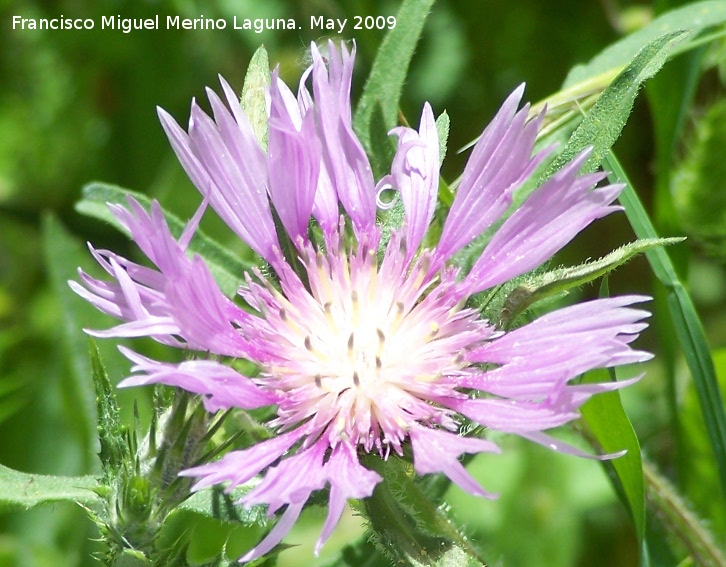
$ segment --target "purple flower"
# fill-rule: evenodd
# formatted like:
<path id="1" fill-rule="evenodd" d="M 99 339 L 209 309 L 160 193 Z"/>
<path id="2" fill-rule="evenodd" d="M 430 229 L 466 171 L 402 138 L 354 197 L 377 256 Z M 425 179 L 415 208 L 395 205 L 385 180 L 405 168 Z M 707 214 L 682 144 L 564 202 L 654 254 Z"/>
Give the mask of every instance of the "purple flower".
<path id="1" fill-rule="evenodd" d="M 240 501 L 246 506 L 266 504 L 270 514 L 285 510 L 269 535 L 241 559 L 248 561 L 265 554 L 284 538 L 313 492 L 329 487 L 329 512 L 316 549 L 330 536 L 348 499 L 369 497 L 382 477 L 360 464 L 360 453 L 374 453 L 384 459 L 410 445 L 417 474 L 442 473 L 471 494 L 492 498 L 458 461 L 461 454 L 500 451 L 492 441 L 457 434 L 464 418 L 491 429 L 515 434 L 558 451 L 583 454 L 543 433 L 579 417 L 579 406 L 592 395 L 625 386 L 628 382 L 574 385 L 570 381 L 588 370 L 644 361 L 651 355 L 631 348 L 649 313 L 629 307 L 648 298 L 633 296 L 596 300 L 555 311 L 506 333 L 466 304 L 469 297 L 539 267 L 592 221 L 620 208 L 612 205 L 622 186 L 593 187 L 605 177 L 603 173 L 577 175 L 589 152 L 584 152 L 542 185 L 507 217 L 514 195 L 546 156 L 532 151 L 543 116 L 528 121 L 528 106 L 518 110 L 524 87 L 512 93 L 474 147 L 436 247 L 422 247 L 434 212 L 439 182 L 439 142 L 432 109 L 425 104 L 418 129 L 394 128 L 399 143 L 390 174 L 376 183 L 367 157 L 351 126 L 350 88 L 355 52 L 330 44 L 327 61 L 313 45 L 311 70 L 305 74 L 296 97 L 274 72 L 269 90 L 269 146 L 262 150 L 233 90 L 221 80 L 226 103 L 209 90 L 213 119 L 193 103 L 187 133 L 162 109 L 158 116 L 182 165 L 205 201 L 178 241 L 171 234 L 156 202 L 149 213 L 131 199 L 128 208 L 110 207 L 157 269 L 144 267 L 108 251 L 91 250 L 112 280 L 103 282 L 82 272 L 73 289 L 101 310 L 123 321 L 111 330 L 91 333 L 103 337 L 148 337 L 198 354 L 182 364 L 161 363 L 122 349 L 135 366 L 123 386 L 162 383 L 202 395 L 207 409 L 276 407 L 276 417 L 268 424 L 276 436 L 182 473 L 197 478 L 196 490 L 223 482 L 230 490 L 261 474 L 262 478 Z M 187 254 L 187 245 L 207 204 L 275 271 L 274 282 L 257 270 L 247 275 L 237 303 L 223 295 L 202 258 Z M 405 209 L 405 224 L 385 241 L 375 219 L 381 190 L 395 188 Z M 467 275 L 451 263 L 452 256 L 498 222 L 502 222 Z M 284 258 L 273 218 L 273 208 L 298 254 L 295 267 Z M 229 357 L 252 361 L 260 372 L 247 378 L 225 362 Z"/>

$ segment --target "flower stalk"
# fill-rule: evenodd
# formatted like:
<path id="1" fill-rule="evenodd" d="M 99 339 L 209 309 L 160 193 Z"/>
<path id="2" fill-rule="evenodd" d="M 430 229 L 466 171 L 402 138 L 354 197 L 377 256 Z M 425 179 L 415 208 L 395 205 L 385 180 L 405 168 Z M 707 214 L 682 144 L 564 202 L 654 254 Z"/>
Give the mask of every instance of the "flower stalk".
<path id="1" fill-rule="evenodd" d="M 726 567 L 726 558 L 714 540 L 712 535 L 703 522 L 689 507 L 671 484 L 657 469 L 652 463 L 644 458 L 643 463 L 643 472 L 646 485 L 647 504 L 668 529 L 687 550 L 689 555 L 696 565 L 703 567 Z"/>
<path id="2" fill-rule="evenodd" d="M 409 463 L 395 457 L 384 461 L 369 459 L 365 461 L 384 478 L 371 497 L 366 499 L 358 506 L 366 517 L 374 534 L 373 541 L 379 551 L 390 559 L 392 564 L 412 566 L 427 565 L 437 566 L 462 565 L 482 567 L 487 565 L 478 549 L 455 525 L 448 516 L 445 506 L 437 505 L 416 479 L 415 473 Z"/>

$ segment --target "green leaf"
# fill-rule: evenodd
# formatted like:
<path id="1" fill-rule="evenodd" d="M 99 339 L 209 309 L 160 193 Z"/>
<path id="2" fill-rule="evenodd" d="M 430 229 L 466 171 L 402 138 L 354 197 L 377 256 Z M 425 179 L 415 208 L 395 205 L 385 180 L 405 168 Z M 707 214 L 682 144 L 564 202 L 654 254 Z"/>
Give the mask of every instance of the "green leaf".
<path id="1" fill-rule="evenodd" d="M 87 253 L 80 244 L 71 236 L 54 216 L 48 214 L 43 217 L 43 242 L 46 266 L 51 286 L 60 304 L 64 328 L 58 334 L 68 361 L 68 378 L 66 382 L 73 409 L 73 424 L 77 425 L 85 450 L 85 467 L 87 471 L 93 470 L 96 464 L 96 417 L 95 394 L 88 357 L 87 337 L 82 329 L 88 322 L 87 314 L 91 313 L 95 314 L 95 309 L 72 292 L 67 282 L 77 276 L 77 268 L 88 261 Z"/>
<path id="2" fill-rule="evenodd" d="M 238 487 L 230 493 L 226 493 L 219 485 L 194 493 L 178 506 L 179 510 L 189 511 L 210 518 L 230 523 L 241 523 L 247 525 L 258 525 L 265 526 L 270 522 L 263 507 L 255 506 L 248 509 L 234 503 L 250 491 L 250 487 Z"/>
<path id="3" fill-rule="evenodd" d="M 269 57 L 264 46 L 260 46 L 254 54 L 250 61 L 246 75 L 241 95 L 241 105 L 263 150 L 267 151 L 268 136 L 267 109 L 266 111 L 265 91 L 270 83 Z"/>
<path id="4" fill-rule="evenodd" d="M 547 169 L 543 179 L 548 178 L 566 164 L 587 147 L 592 146 L 593 150 L 588 162 L 582 167 L 582 172 L 591 172 L 598 168 L 606 154 L 619 136 L 632 108 L 635 98 L 642 83 L 657 73 L 665 62 L 673 47 L 688 36 L 687 31 L 677 31 L 662 35 L 645 46 L 605 90 L 574 132 L 563 150 Z"/>
<path id="5" fill-rule="evenodd" d="M 642 48 L 665 34 L 669 34 L 683 30 L 689 30 L 693 37 L 707 29 L 722 24 L 726 21 L 726 1 L 710 1 L 696 2 L 680 8 L 672 10 L 658 17 L 647 26 L 636 32 L 611 45 L 596 56 L 588 64 L 576 66 L 569 73 L 564 83 L 563 88 L 571 87 L 579 83 L 589 80 L 598 75 L 626 65 Z"/>
<path id="6" fill-rule="evenodd" d="M 96 343 L 94 339 L 89 338 L 91 368 L 96 391 L 96 398 L 98 421 L 97 430 L 100 443 L 99 455 L 106 482 L 110 481 L 119 474 L 125 460 L 130 458 L 124 432 L 120 419 L 120 412 L 114 391 L 104 366 Z"/>
<path id="7" fill-rule="evenodd" d="M 20 472 L 0 465 L 0 512 L 6 512 L 16 510 L 26 510 L 42 504 L 65 501 L 77 502 L 89 507 L 94 506 L 100 503 L 100 499 L 95 491 L 101 488 L 96 478 L 92 476 L 69 477 L 33 474 Z"/>
<path id="8" fill-rule="evenodd" d="M 204 234 L 201 230 L 197 230 L 189 245 L 188 251 L 193 254 L 197 254 L 203 258 L 221 289 L 228 296 L 232 296 L 244 281 L 244 273 L 253 267 L 242 261 L 214 240 Z M 81 213 L 108 222 L 124 233 L 129 234 L 113 216 L 108 208 L 107 203 L 113 203 L 127 206 L 127 196 L 133 197 L 149 211 L 151 200 L 145 195 L 116 186 L 98 182 L 93 182 L 83 187 L 83 199 L 76 204 L 76 210 Z M 182 234 L 185 224 L 177 217 L 164 211 L 165 218 L 173 235 L 177 238 Z"/>
<path id="9" fill-rule="evenodd" d="M 436 119 L 435 123 L 439 142 L 440 164 L 442 164 L 447 154 L 447 145 L 450 129 L 450 119 L 446 111 L 443 111 Z"/>
<path id="10" fill-rule="evenodd" d="M 371 158 L 374 169 L 385 168 L 385 162 L 390 160 L 392 149 L 392 142 L 387 139 L 387 132 L 396 125 L 400 98 L 410 62 L 434 0 L 403 0 L 396 18 L 396 27 L 388 32 L 378 50 L 377 55 L 354 114 L 353 126 L 364 148 Z"/>
<path id="11" fill-rule="evenodd" d="M 666 251 L 662 248 L 656 248 L 646 252 L 646 256 L 655 275 L 668 292 L 668 306 L 676 331 L 676 336 L 693 379 L 716 462 L 722 490 L 722 497 L 726 496 L 726 417 L 723 400 L 716 377 L 714 365 L 704 331 L 693 303 L 684 286 L 680 280 Z M 629 180 L 614 154 L 610 153 L 606 158 L 606 164 L 611 173 L 610 177 L 612 181 L 625 183 L 626 187 L 621 194 L 619 199 L 638 238 L 657 238 L 657 234 Z"/>
<path id="12" fill-rule="evenodd" d="M 531 280 L 513 290 L 507 297 L 502 310 L 502 318 L 504 322 L 513 320 L 526 309 L 535 303 L 573 288 L 581 286 L 607 274 L 628 261 L 635 256 L 655 247 L 673 244 L 683 241 L 685 238 L 665 238 L 661 239 L 644 239 L 624 245 L 603 257 L 597 260 L 572 267 L 564 267 L 538 274 Z"/>
<path id="13" fill-rule="evenodd" d="M 591 398 L 581 408 L 582 417 L 604 452 L 612 454 L 626 449 L 626 454 L 608 462 L 616 474 L 625 500 L 634 522 L 639 544 L 642 548 L 645 532 L 645 496 L 640 447 L 636 434 L 622 406 L 619 391 L 601 393 Z M 584 382 L 601 382 L 611 380 L 607 370 L 595 370 L 586 375 Z"/>

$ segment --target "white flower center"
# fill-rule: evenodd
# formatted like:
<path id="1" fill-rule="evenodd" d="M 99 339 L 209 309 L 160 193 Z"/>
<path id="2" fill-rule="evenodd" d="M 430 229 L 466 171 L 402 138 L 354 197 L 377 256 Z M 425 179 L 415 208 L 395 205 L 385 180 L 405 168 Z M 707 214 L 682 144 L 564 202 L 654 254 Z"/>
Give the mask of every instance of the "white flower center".
<path id="1" fill-rule="evenodd" d="M 284 393 L 278 409 L 278 423 L 288 425 L 311 418 L 321 430 L 332 425 L 331 435 L 344 436 L 368 447 L 392 441 L 397 451 L 411 421 L 427 421 L 450 427 L 453 423 L 434 400 L 445 391 L 450 396 L 456 387 L 454 378 L 467 370 L 461 351 L 489 335 L 476 313 L 462 308 L 451 291 L 453 276 L 444 284 L 428 277 L 429 257 L 424 252 L 410 267 L 406 266 L 404 251 L 392 240 L 379 267 L 374 251 L 365 249 L 355 254 L 307 254 L 304 259 L 309 289 L 290 279 L 282 281 L 283 294 L 268 288 L 271 295 L 257 302 L 265 305 L 269 350 L 274 354 L 272 363 L 262 364 L 267 383 Z"/>

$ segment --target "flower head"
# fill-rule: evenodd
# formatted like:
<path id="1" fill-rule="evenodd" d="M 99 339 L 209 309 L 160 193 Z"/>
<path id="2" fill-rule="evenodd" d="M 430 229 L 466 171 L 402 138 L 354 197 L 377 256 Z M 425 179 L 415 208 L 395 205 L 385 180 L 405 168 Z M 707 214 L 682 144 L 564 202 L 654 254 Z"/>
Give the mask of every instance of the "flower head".
<path id="1" fill-rule="evenodd" d="M 165 344 L 197 352 L 197 358 L 178 364 L 162 363 L 122 349 L 135 366 L 123 385 L 164 383 L 202 395 L 207 409 L 276 407 L 276 417 L 268 424 L 276 436 L 182 473 L 198 478 L 196 489 L 223 482 L 231 489 L 263 473 L 263 479 L 240 500 L 243 505 L 267 504 L 270 515 L 285 508 L 273 531 L 241 559 L 252 560 L 272 549 L 290 529 L 313 492 L 329 487 L 329 512 L 317 547 L 323 544 L 337 523 L 347 499 L 369 497 L 382 477 L 362 465 L 358 455 L 371 452 L 384 459 L 410 445 L 417 474 L 442 473 L 471 494 L 491 497 L 457 460 L 462 454 L 499 451 L 492 441 L 457 434 L 464 418 L 492 430 L 513 433 L 562 452 L 581 454 L 543 432 L 578 418 L 580 405 L 594 394 L 624 386 L 627 382 L 573 386 L 569 381 L 586 371 L 646 360 L 650 356 L 629 346 L 643 328 L 647 312 L 628 307 L 646 298 L 633 296 L 597 300 L 557 310 L 507 333 L 466 302 L 471 296 L 539 267 L 591 222 L 619 208 L 612 205 L 622 186 L 593 187 L 605 177 L 602 173 L 578 175 L 588 153 L 583 153 L 534 191 L 515 212 L 506 217 L 515 193 L 531 176 L 547 152 L 532 154 L 542 115 L 528 121 L 528 106 L 518 110 L 524 87 L 511 94 L 474 147 L 436 247 L 422 246 L 436 205 L 439 182 L 439 142 L 432 109 L 426 103 L 417 130 L 403 126 L 392 130 L 399 143 L 389 174 L 376 183 L 366 154 L 351 125 L 350 90 L 355 51 L 330 43 L 327 61 L 313 45 L 311 70 L 305 74 L 296 97 L 274 72 L 269 90 L 269 143 L 264 152 L 230 86 L 221 80 L 226 103 L 209 90 L 213 119 L 193 103 L 187 133 L 162 109 L 158 116 L 182 165 L 205 201 L 178 241 L 171 234 L 157 204 L 148 212 L 135 202 L 111 208 L 157 269 L 143 267 L 108 251 L 91 250 L 112 279 L 104 282 L 83 273 L 73 288 L 95 306 L 124 322 L 97 336 L 118 337 L 150 336 Z M 207 203 L 274 270 L 274 277 L 253 269 L 234 302 L 221 292 L 204 261 L 185 252 Z M 379 192 L 391 187 L 398 192 L 405 214 L 404 225 L 384 238 L 376 220 Z M 453 256 L 496 223 L 501 223 L 468 274 L 452 263 Z M 247 359 L 260 369 L 254 377 L 243 376 L 219 356 Z M 295 246 L 295 258 L 282 255 L 281 235 Z M 276 231 L 275 214 L 286 234 Z"/>

